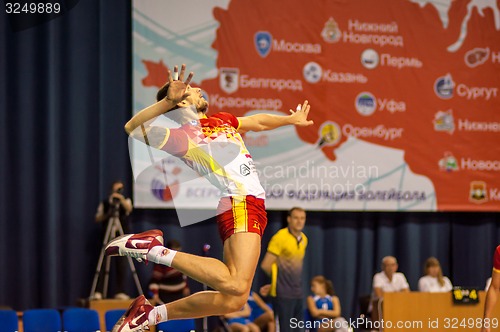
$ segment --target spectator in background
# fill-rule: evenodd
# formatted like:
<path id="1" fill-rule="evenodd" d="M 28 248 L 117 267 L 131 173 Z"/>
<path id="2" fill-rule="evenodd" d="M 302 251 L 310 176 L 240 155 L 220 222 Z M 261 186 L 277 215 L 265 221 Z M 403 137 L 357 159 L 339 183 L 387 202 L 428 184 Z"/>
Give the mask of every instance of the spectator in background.
<path id="1" fill-rule="evenodd" d="M 148 287 L 153 294 L 153 301 L 157 304 L 162 304 L 172 302 L 174 301 L 190 295 L 190 290 L 187 281 L 187 277 L 176 269 L 165 265 L 155 264 L 153 270 L 153 274 Z M 177 251 L 181 251 L 181 244 L 176 240 L 174 239 L 167 242 L 167 247 Z"/>
<path id="2" fill-rule="evenodd" d="M 488 289 L 486 296 L 484 311 L 483 320 L 483 326 L 480 332 L 490 332 L 492 324 L 492 312 L 497 302 L 500 291 L 500 244 L 496 249 L 494 256 L 491 283 Z"/>
<path id="3" fill-rule="evenodd" d="M 242 309 L 236 312 L 224 315 L 230 330 L 230 332 L 261 332 L 260 328 L 250 320 L 251 312 L 251 308 L 247 302 Z"/>
<path id="4" fill-rule="evenodd" d="M 385 292 L 407 292 L 411 289 L 404 274 L 400 272 L 397 272 L 398 268 L 397 258 L 391 256 L 387 256 L 382 259 L 382 271 L 374 275 L 373 280 L 373 289 L 371 306 L 372 320 L 378 320 L 380 315 L 379 316 L 378 304 L 380 299 L 383 299 Z"/>
<path id="5" fill-rule="evenodd" d="M 269 294 L 272 298 L 272 303 L 275 316 L 276 330 L 281 332 L 292 331 L 290 324 L 290 319 L 295 318 L 299 321 L 303 321 L 303 310 L 302 274 L 303 262 L 308 241 L 307 237 L 302 231 L 304 228 L 306 220 L 306 213 L 304 209 L 297 207 L 293 207 L 288 213 L 287 221 L 288 227 L 279 230 L 270 240 L 267 251 L 261 263 L 261 267 L 265 273 L 271 276 L 271 285 Z M 302 329 L 294 329 L 294 331 L 302 331 Z"/>
<path id="6" fill-rule="evenodd" d="M 264 301 L 257 293 L 258 292 L 251 291 L 250 295 L 247 301 L 251 309 L 250 320 L 263 331 L 272 332 L 275 332 L 274 313 L 271 307 L 267 304 Z"/>
<path id="7" fill-rule="evenodd" d="M 452 284 L 448 278 L 442 274 L 442 270 L 439 261 L 435 257 L 431 257 L 426 260 L 424 267 L 424 276 L 419 279 L 418 286 L 420 292 L 448 292 L 452 290 Z"/>
<path id="8" fill-rule="evenodd" d="M 124 233 L 129 233 L 128 217 L 133 210 L 133 206 L 130 198 L 126 198 L 123 193 L 124 189 L 124 185 L 122 181 L 117 180 L 111 184 L 109 197 L 104 198 L 99 204 L 95 216 L 95 222 L 102 224 L 101 239 L 101 243 L 104 238 L 109 223 L 114 215 L 115 209 L 118 213 L 119 221 Z M 126 258 L 121 258 L 114 261 L 116 280 L 116 291 L 115 298 L 117 299 L 126 300 L 130 298 L 125 292 L 125 284 L 127 264 Z M 98 281 L 93 299 L 98 300 L 102 299 L 102 295 L 104 283 L 103 284 L 104 278 L 103 277 L 105 269 L 103 264 Z M 117 234 L 111 234 L 109 239 L 113 239 Z"/>
<path id="9" fill-rule="evenodd" d="M 332 282 L 321 275 L 314 277 L 311 281 L 311 290 L 314 296 L 308 296 L 307 301 L 307 306 L 311 315 L 320 326 L 317 330 L 317 332 L 348 332 L 348 324 L 345 318 L 341 317 L 341 308 L 339 299 L 335 294 Z M 322 326 L 321 322 L 325 319 L 327 323 Z"/>

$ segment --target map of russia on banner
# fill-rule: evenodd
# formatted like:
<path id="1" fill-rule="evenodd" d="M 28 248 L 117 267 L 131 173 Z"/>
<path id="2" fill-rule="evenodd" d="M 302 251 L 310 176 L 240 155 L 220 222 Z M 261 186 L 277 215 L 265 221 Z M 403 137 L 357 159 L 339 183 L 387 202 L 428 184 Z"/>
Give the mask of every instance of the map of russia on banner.
<path id="1" fill-rule="evenodd" d="M 201 87 L 210 106 L 208 115 L 221 111 L 241 116 L 262 112 L 285 115 L 306 99 L 310 102 L 313 126 L 301 128 L 289 126 L 266 132 L 248 132 L 244 137 L 266 192 L 266 208 L 271 209 L 287 209 L 297 204 L 309 210 L 462 211 L 500 211 L 500 1 L 486 0 L 406 0 L 373 1 L 369 0 L 334 1 L 264 0 L 179 1 L 135 0 L 133 6 L 133 49 L 134 113 L 154 102 L 157 90 L 165 83 L 168 68 L 184 63 L 195 75 L 192 85 Z M 183 171 L 176 160 L 131 140 L 131 160 L 135 179 L 134 198 L 136 207 L 159 208 L 213 209 L 220 192 L 207 181 L 201 179 L 183 181 Z"/>

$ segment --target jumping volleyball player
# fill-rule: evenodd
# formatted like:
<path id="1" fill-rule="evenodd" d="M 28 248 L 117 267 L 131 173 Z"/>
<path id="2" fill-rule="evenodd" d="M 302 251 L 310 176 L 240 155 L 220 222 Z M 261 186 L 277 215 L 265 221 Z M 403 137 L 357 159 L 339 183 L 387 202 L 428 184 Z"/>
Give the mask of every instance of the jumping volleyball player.
<path id="1" fill-rule="evenodd" d="M 254 164 L 239 133 L 270 130 L 287 125 L 308 126 L 314 123 L 307 118 L 310 108 L 307 100 L 288 116 L 261 114 L 244 117 L 237 117 L 229 113 L 220 112 L 209 117 L 205 116 L 208 106 L 199 89 L 189 86 L 193 73 L 184 81 L 185 65 L 182 65 L 180 73 L 174 67 L 174 78 L 169 71 L 168 83 L 158 91 L 157 102 L 136 114 L 125 126 L 127 133 L 153 147 L 165 151 L 182 159 L 185 163 L 220 189 L 222 194 L 217 211 L 217 224 L 223 243 L 224 261 L 174 251 L 163 246 L 163 233 L 157 229 L 138 234 L 130 234 L 115 239 L 108 244 L 106 250 L 107 255 L 131 256 L 137 259 L 170 266 L 215 290 L 199 292 L 185 298 L 154 308 L 142 295 L 135 299 L 125 314 L 114 327 L 113 331 L 143 331 L 150 326 L 171 319 L 183 319 L 226 314 L 240 310 L 247 300 L 260 254 L 261 238 L 267 223 L 264 201 L 265 193 L 254 167 L 244 175 L 240 173 L 240 164 Z M 170 111 L 183 111 L 192 106 L 196 108 L 199 122 L 195 127 L 192 120 L 175 129 L 152 127 L 147 124 L 156 117 Z M 225 165 L 217 160 L 218 156 L 203 152 L 199 147 L 214 140 L 234 143 L 239 146 L 239 154 L 235 157 L 235 161 Z"/>

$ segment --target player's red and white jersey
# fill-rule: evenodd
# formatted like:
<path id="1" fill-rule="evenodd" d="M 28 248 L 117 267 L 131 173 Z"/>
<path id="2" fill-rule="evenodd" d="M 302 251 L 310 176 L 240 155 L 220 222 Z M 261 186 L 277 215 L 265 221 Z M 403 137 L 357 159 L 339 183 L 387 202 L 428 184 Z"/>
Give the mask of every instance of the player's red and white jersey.
<path id="1" fill-rule="evenodd" d="M 176 129 L 168 129 L 164 141 L 158 148 L 179 157 L 191 168 L 206 178 L 222 192 L 222 197 L 251 195 L 265 200 L 265 191 L 260 183 L 254 163 L 250 154 L 245 145 L 241 136 L 237 131 L 239 124 L 238 119 L 230 113 L 220 112 L 209 117 L 187 123 Z"/>
<path id="2" fill-rule="evenodd" d="M 500 245 L 498 246 L 497 247 L 494 255 L 494 259 L 493 268 L 495 272 L 500 273 Z"/>

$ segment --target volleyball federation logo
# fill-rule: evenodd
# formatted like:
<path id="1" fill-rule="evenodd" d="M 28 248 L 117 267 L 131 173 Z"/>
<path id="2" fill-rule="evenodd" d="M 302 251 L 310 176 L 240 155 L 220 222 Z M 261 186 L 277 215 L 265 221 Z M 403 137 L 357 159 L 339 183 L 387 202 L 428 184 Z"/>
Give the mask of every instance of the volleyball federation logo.
<path id="1" fill-rule="evenodd" d="M 162 161 L 161 167 L 156 167 L 161 174 L 154 177 L 151 182 L 151 192 L 154 197 L 162 201 L 168 202 L 174 199 L 177 195 L 179 191 L 180 187 L 180 182 L 178 177 L 181 172 L 181 168 L 176 166 L 171 169 Z"/>

